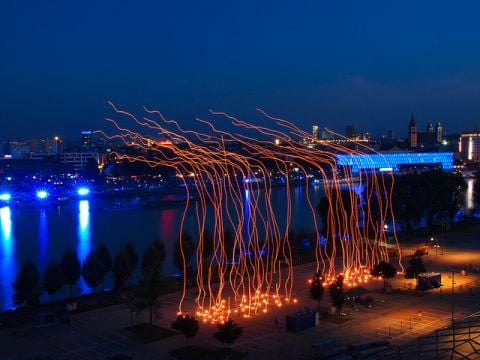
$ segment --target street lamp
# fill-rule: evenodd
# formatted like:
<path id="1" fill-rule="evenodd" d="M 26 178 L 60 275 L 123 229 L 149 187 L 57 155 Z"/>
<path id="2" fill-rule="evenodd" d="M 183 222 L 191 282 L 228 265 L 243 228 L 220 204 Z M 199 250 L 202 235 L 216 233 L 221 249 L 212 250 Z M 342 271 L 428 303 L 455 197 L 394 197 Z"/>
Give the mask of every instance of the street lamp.
<path id="1" fill-rule="evenodd" d="M 455 271 L 452 270 L 451 272 L 452 286 L 452 292 L 451 296 L 452 300 L 451 305 L 451 315 L 452 327 L 453 329 L 454 323 L 454 287 L 455 283 L 454 278 Z"/>

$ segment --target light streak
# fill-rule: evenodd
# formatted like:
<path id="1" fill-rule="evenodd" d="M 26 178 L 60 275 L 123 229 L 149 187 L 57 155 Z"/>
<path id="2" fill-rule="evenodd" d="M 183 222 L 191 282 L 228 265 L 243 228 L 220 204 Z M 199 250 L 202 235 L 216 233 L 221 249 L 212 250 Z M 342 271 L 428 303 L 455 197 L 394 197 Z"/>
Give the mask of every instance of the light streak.
<path id="1" fill-rule="evenodd" d="M 392 223 L 393 237 L 398 247 L 395 231 L 395 221 L 391 209 L 393 178 L 390 172 L 376 173 L 339 165 L 336 158 L 338 154 L 361 155 L 373 151 L 361 143 L 357 149 L 351 149 L 340 143 L 322 143 L 321 147 L 307 147 L 301 141 L 306 138 L 310 143 L 317 141 L 293 124 L 258 109 L 262 115 L 273 122 L 277 129 L 255 125 L 222 112 L 210 111 L 212 117 L 232 123 L 239 130 L 233 133 L 221 129 L 208 120 L 196 118 L 199 124 L 207 126 L 209 133 L 183 129 L 176 120 L 167 119 L 159 111 L 144 109 L 150 116 L 159 117 L 158 121 L 146 117 L 140 120 L 135 116 L 110 104 L 120 119 L 134 122 L 122 127 L 117 120 L 107 119 L 115 128 L 116 134 L 111 137 L 102 132 L 105 137 L 120 139 L 127 144 L 133 143 L 146 152 L 139 155 L 114 154 L 119 160 L 140 161 L 152 167 L 168 167 L 174 170 L 187 192 L 187 199 L 178 232 L 180 238 L 185 228 L 185 221 L 188 207 L 194 206 L 198 233 L 195 280 L 197 284 L 194 309 L 186 309 L 184 305 L 187 291 L 187 260 L 180 240 L 180 247 L 184 264 L 183 289 L 177 313 L 193 312 L 206 323 L 222 322 L 233 316 L 249 317 L 267 312 L 269 308 L 299 302 L 293 295 L 294 273 L 292 245 L 289 238 L 292 216 L 291 187 L 301 181 L 315 229 L 316 272 L 322 275 L 325 285 L 335 281 L 338 274 L 343 274 L 345 286 L 354 286 L 371 280 L 370 269 L 381 260 L 389 261 L 385 226 Z M 320 174 L 315 184 L 323 184 L 327 201 L 326 222 L 322 230 L 318 225 L 316 204 L 312 204 L 309 173 Z M 286 189 L 285 216 L 281 218 L 273 208 L 271 194 L 276 180 L 280 176 Z M 162 134 L 168 141 L 158 141 L 141 133 L 141 129 Z M 260 140 L 242 133 L 242 129 L 257 133 L 259 139 L 267 137 L 274 140 Z M 213 213 L 213 229 L 207 229 L 209 213 Z M 190 194 L 198 196 L 198 203 L 190 204 Z M 340 269 L 336 264 L 336 258 L 342 259 Z M 241 151 L 229 150 L 235 144 Z M 132 126 L 139 127 L 139 131 L 130 130 Z M 398 266 L 403 270 L 399 256 Z"/>

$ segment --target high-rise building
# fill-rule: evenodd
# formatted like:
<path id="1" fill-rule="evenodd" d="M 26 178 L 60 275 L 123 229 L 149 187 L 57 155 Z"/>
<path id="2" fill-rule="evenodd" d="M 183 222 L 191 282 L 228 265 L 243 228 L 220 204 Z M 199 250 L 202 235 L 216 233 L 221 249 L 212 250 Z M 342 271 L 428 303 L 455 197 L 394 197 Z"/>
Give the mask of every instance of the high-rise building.
<path id="1" fill-rule="evenodd" d="M 82 148 L 90 148 L 92 145 L 92 132 L 90 131 L 82 131 L 81 134 L 81 144 Z"/>
<path id="2" fill-rule="evenodd" d="M 436 142 L 438 143 L 442 142 L 443 138 L 443 127 L 441 123 L 437 121 L 435 129 L 436 138 Z"/>
<path id="3" fill-rule="evenodd" d="M 412 148 L 416 148 L 417 146 L 417 131 L 416 124 L 415 122 L 413 113 L 412 112 L 411 117 L 409 124 L 409 130 L 408 134 L 409 146 Z"/>
<path id="4" fill-rule="evenodd" d="M 459 152 L 461 157 L 463 161 L 478 162 L 480 161 L 480 132 L 474 131 L 475 132 L 463 133 L 460 135 L 459 146 Z"/>
<path id="5" fill-rule="evenodd" d="M 319 126 L 317 125 L 313 125 L 312 128 L 312 135 L 314 140 L 318 140 L 319 138 Z"/>

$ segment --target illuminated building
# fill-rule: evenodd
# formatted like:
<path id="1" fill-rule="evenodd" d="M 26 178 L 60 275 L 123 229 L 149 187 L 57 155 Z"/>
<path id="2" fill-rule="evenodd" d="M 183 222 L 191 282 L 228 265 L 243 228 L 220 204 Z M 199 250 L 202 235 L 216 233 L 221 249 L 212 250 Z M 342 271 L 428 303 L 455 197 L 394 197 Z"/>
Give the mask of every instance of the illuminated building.
<path id="1" fill-rule="evenodd" d="M 86 149 L 91 147 L 92 145 L 92 132 L 90 131 L 82 131 L 81 134 L 81 146 Z"/>
<path id="2" fill-rule="evenodd" d="M 58 159 L 59 163 L 66 165 L 71 168 L 73 172 L 77 173 L 83 171 L 89 161 L 95 161 L 98 165 L 99 161 L 99 154 L 96 152 L 64 152 L 56 155 L 55 158 Z M 51 155 L 47 154 L 41 154 L 37 153 L 31 155 L 31 159 L 36 160 L 47 158 Z"/>
<path id="3" fill-rule="evenodd" d="M 312 135 L 314 140 L 318 140 L 319 138 L 319 126 L 317 125 L 313 125 L 312 128 Z"/>
<path id="4" fill-rule="evenodd" d="M 387 171 L 391 172 L 408 171 L 419 171 L 431 169 L 453 170 L 453 153 L 447 152 L 438 152 L 434 153 L 403 153 L 347 154 L 337 155 L 337 164 L 340 166 L 346 166 L 351 168 L 353 173 L 356 174 L 361 170 L 374 171 Z"/>
<path id="5" fill-rule="evenodd" d="M 460 135 L 459 146 L 459 150 L 460 156 L 463 161 L 479 162 L 480 158 L 480 132 L 476 131 L 475 132 L 463 133 Z"/>

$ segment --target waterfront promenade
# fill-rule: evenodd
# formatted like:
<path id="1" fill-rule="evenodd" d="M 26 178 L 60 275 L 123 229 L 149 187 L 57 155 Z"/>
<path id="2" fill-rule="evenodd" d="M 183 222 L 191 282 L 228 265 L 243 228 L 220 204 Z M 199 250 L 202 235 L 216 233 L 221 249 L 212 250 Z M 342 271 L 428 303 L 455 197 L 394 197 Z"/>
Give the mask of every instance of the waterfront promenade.
<path id="1" fill-rule="evenodd" d="M 235 349 L 248 352 L 248 359 L 288 359 L 307 358 L 316 352 L 311 346 L 322 339 L 337 339 L 345 345 L 377 340 L 388 340 L 392 347 L 407 344 L 422 336 L 449 325 L 452 317 L 452 270 L 454 274 L 454 316 L 457 321 L 480 309 L 480 273 L 468 270 L 465 276 L 460 273 L 464 267 L 474 270 L 480 263 L 480 247 L 477 242 L 480 237 L 480 227 L 474 227 L 463 232 L 445 233 L 440 251 L 432 250 L 423 258 L 428 271 L 441 271 L 443 287 L 420 294 L 407 289 L 414 286 L 414 281 L 405 279 L 400 275 L 391 280 L 393 293 L 382 292 L 383 280 L 370 281 L 365 287 L 370 291 L 368 295 L 374 298 L 373 307 L 345 305 L 342 310 L 341 323 L 321 319 L 319 326 L 299 333 L 290 333 L 285 330 L 285 315 L 308 307 L 315 308 L 318 304 L 309 298 L 307 279 L 313 275 L 314 264 L 299 265 L 295 269 L 295 286 L 294 293 L 300 302 L 273 309 L 267 313 L 246 319 L 233 318 L 244 327 L 244 334 L 233 344 Z M 130 312 L 123 304 L 72 315 L 70 326 L 58 323 L 44 327 L 29 325 L 0 331 L 0 359 L 24 359 L 41 353 L 51 359 L 108 359 L 117 354 L 125 354 L 137 359 L 170 359 L 169 351 L 186 345 L 183 336 L 179 334 L 147 344 L 143 344 L 133 339 L 125 328 L 131 324 Z M 170 329 L 170 324 L 176 314 L 179 293 L 173 293 L 162 297 L 161 315 L 154 320 L 156 325 Z M 191 344 L 214 349 L 222 346 L 211 336 L 216 329 L 213 325 L 201 324 L 199 332 Z M 415 242 L 411 242 L 402 248 L 404 256 L 412 254 Z M 325 291 L 321 305 L 326 308 L 330 306 L 329 291 Z M 187 304 L 193 300 L 193 293 L 187 297 Z"/>

